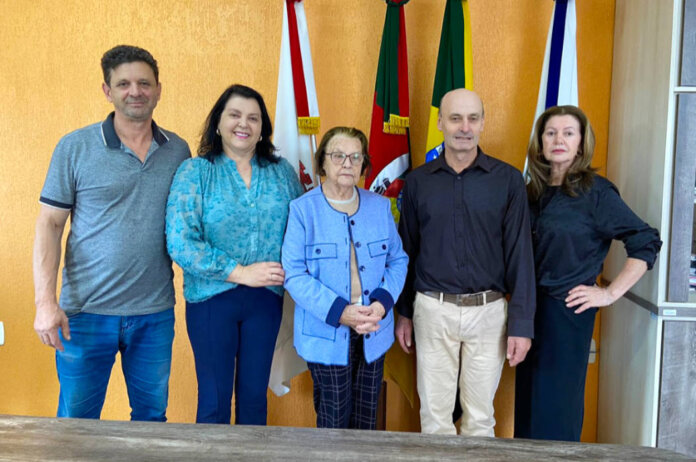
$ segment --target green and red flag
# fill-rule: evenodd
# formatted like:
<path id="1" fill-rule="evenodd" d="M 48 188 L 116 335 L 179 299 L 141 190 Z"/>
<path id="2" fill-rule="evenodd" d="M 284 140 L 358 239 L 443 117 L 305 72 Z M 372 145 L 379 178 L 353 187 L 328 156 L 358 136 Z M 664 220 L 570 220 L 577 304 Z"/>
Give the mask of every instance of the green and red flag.
<path id="1" fill-rule="evenodd" d="M 403 6 L 410 0 L 386 0 L 387 7 L 379 58 L 377 73 L 369 142 L 369 151 L 373 168 L 366 178 L 365 185 L 367 189 L 390 198 L 392 202 L 392 210 L 398 220 L 397 199 L 402 188 L 404 175 L 410 167 L 408 71 L 405 20 Z"/>
<path id="2" fill-rule="evenodd" d="M 436 158 L 442 151 L 443 137 L 437 126 L 439 107 L 441 98 L 449 91 L 458 88 L 473 89 L 473 72 L 472 45 L 469 6 L 467 0 L 447 0 L 443 21 L 433 91 L 426 143 L 426 162 Z"/>
<path id="3" fill-rule="evenodd" d="M 398 200 L 403 184 L 405 174 L 410 168 L 408 71 L 404 7 L 408 0 L 386 0 L 387 8 L 378 64 L 369 142 L 369 151 L 373 167 L 365 182 L 366 188 L 389 198 L 392 203 L 392 211 L 397 222 L 399 218 Z M 413 357 L 405 354 L 395 343 L 385 356 L 384 377 L 394 381 L 413 406 L 415 399 L 415 378 Z"/>

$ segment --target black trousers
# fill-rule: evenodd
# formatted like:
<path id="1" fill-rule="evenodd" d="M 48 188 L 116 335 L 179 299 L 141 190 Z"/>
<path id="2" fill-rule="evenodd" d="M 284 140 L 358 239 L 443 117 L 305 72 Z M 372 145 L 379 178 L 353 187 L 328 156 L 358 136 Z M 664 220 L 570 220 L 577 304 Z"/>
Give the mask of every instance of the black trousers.
<path id="1" fill-rule="evenodd" d="M 589 352 L 597 308 L 591 308 L 580 314 L 575 314 L 573 309 L 566 308 L 564 301 L 546 295 L 542 290 L 537 290 L 537 309 L 535 317 L 535 339 L 525 361 L 517 366 L 516 375 L 515 406 L 515 437 L 550 440 L 579 441 L 583 425 L 585 383 Z"/>

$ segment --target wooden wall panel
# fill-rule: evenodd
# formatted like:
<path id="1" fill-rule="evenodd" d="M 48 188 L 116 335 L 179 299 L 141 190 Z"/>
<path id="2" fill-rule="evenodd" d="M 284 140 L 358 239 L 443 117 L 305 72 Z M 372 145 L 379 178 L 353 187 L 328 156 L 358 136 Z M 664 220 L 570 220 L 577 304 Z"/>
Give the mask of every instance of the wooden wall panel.
<path id="1" fill-rule="evenodd" d="M 52 351 L 40 344 L 32 328 L 34 308 L 31 268 L 31 251 L 38 196 L 53 148 L 61 136 L 77 128 L 103 119 L 111 108 L 102 95 L 99 59 L 106 49 L 123 42 L 149 48 L 160 64 L 163 94 L 154 116 L 159 124 L 182 135 L 195 150 L 202 122 L 217 96 L 231 83 L 240 82 L 256 87 L 265 97 L 272 115 L 275 108 L 282 7 L 281 0 L 123 0 L 117 4 L 87 0 L 0 0 L 0 102 L 0 171 L 5 179 L 0 184 L 0 246 L 4 262 L 0 267 L 0 320 L 5 323 L 6 343 L 0 350 L 0 414 L 55 415 L 58 388 Z M 481 146 L 489 152 L 521 169 L 533 120 L 547 31 L 553 7 L 552 0 L 470 0 L 474 49 L 474 86 L 486 104 L 487 123 Z M 338 123 L 368 130 L 385 5 L 378 0 L 305 0 L 323 132 Z M 577 6 L 580 103 L 591 118 L 599 139 L 594 165 L 605 166 L 614 14 L 614 0 L 582 0 Z M 411 104 L 413 163 L 420 166 L 424 158 L 426 128 L 445 1 L 441 0 L 413 0 L 406 6 Z M 175 422 L 192 422 L 195 415 L 196 385 L 192 356 L 186 334 L 180 270 L 176 269 L 177 321 L 168 418 Z M 310 379 L 306 375 L 295 379 L 292 393 L 282 398 L 271 397 L 269 421 L 281 425 L 312 425 L 313 417 Z M 499 436 L 511 436 L 514 371 L 505 369 L 496 401 Z M 388 395 L 388 428 L 417 430 L 417 415 L 390 384 Z M 117 362 L 102 417 L 127 420 L 129 411 L 123 381 Z"/>

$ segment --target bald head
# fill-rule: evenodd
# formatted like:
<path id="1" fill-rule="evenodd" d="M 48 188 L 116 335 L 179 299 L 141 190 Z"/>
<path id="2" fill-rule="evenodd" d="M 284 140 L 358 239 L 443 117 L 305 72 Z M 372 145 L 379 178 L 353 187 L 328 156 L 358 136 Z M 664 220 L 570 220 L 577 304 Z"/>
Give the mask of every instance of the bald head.
<path id="1" fill-rule="evenodd" d="M 476 156 L 480 135 L 483 130 L 484 123 L 483 104 L 480 98 L 475 92 L 465 89 L 455 89 L 445 94 L 441 101 L 438 122 L 438 128 L 442 131 L 444 139 L 446 156 L 455 156 L 471 160 Z"/>
<path id="2" fill-rule="evenodd" d="M 481 117 L 484 117 L 484 110 L 482 100 L 476 92 L 463 88 L 459 88 L 457 89 L 451 90 L 443 95 L 440 102 L 439 115 L 442 111 L 444 106 L 448 107 L 453 104 L 455 105 L 468 104 L 474 107 L 479 106 Z"/>

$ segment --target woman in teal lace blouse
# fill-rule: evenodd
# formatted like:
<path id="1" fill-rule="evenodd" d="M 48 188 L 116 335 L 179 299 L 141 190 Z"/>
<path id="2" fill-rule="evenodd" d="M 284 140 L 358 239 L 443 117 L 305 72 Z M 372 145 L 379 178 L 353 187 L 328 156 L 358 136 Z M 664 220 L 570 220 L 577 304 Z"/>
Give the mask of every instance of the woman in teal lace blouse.
<path id="1" fill-rule="evenodd" d="M 271 142 L 272 126 L 262 95 L 248 87 L 233 84 L 220 96 L 205 122 L 197 157 L 183 162 L 173 181 L 167 206 L 167 249 L 173 260 L 183 269 L 187 328 L 195 359 L 198 388 L 197 423 L 230 423 L 232 392 L 236 393 L 235 423 L 265 425 L 267 410 L 266 393 L 275 343 L 281 319 L 284 272 L 280 263 L 280 251 L 288 215 L 288 203 L 303 192 L 295 172 L 287 161 L 276 156 Z"/>

